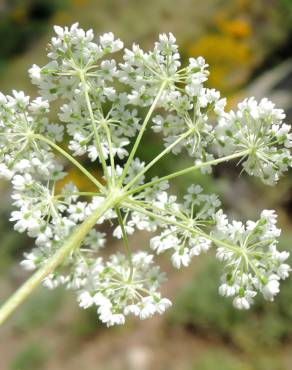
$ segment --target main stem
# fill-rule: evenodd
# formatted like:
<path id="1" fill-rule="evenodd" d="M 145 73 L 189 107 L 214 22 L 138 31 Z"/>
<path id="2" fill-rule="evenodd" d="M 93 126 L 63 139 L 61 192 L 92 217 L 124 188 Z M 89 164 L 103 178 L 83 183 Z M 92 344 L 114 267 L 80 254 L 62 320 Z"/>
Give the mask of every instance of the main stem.
<path id="1" fill-rule="evenodd" d="M 66 257 L 76 249 L 79 248 L 83 240 L 88 233 L 94 226 L 99 218 L 109 209 L 115 206 L 115 205 L 119 200 L 115 194 L 110 194 L 101 204 L 99 208 L 88 217 L 72 234 L 67 240 L 46 263 L 23 284 L 2 306 L 0 309 L 0 325 L 4 323 L 5 321 L 15 310 L 47 276 L 52 272 L 64 261 Z"/>

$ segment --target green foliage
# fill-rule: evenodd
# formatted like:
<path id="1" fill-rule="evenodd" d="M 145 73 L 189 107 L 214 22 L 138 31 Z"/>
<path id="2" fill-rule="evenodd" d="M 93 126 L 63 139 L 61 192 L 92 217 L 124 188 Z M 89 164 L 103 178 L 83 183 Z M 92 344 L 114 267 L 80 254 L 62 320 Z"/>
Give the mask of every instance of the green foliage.
<path id="1" fill-rule="evenodd" d="M 23 235 L 19 235 L 15 232 L 7 232 L 7 230 L 3 230 L 0 226 L 0 231 L 3 236 L 1 243 L 0 254 L 0 273 L 3 277 L 7 272 L 7 271 L 13 263 L 15 263 L 16 256 L 19 251 L 19 247 L 23 245 L 26 240 L 26 239 Z"/>
<path id="2" fill-rule="evenodd" d="M 221 267 L 219 263 L 211 259 L 206 258 L 204 265 L 194 277 L 191 283 L 181 291 L 176 300 L 170 318 L 171 322 L 190 327 L 209 335 L 219 336 L 223 339 L 231 340 L 238 347 L 249 352 L 262 349 L 273 348 L 284 340 L 292 336 L 292 290 L 288 282 L 284 282 L 280 294 L 273 303 L 265 303 L 258 299 L 257 303 L 253 309 L 247 312 L 238 311 L 234 309 L 231 302 L 219 296 L 217 291 L 220 273 Z"/>
<path id="3" fill-rule="evenodd" d="M 4 277 L 7 271 L 15 261 L 15 260 L 19 260 L 19 256 L 22 255 L 23 251 L 31 244 L 31 240 L 27 237 L 22 234 L 22 235 L 11 229 L 11 224 L 9 220 L 9 213 L 7 209 L 0 209 L 0 233 L 2 237 L 1 239 L 0 254 L 0 275 Z M 1 187 L 1 191 L 3 190 Z"/>
<path id="4" fill-rule="evenodd" d="M 291 18 L 292 14 L 292 1 L 290 0 L 280 0 L 280 2 L 282 6 L 284 11 L 289 12 L 289 15 Z"/>
<path id="5" fill-rule="evenodd" d="M 219 263 L 210 259 L 206 259 L 204 263 L 202 259 L 201 270 L 196 274 L 191 283 L 181 290 L 174 304 L 174 308 L 171 315 L 171 320 L 182 325 L 189 325 L 199 330 L 217 333 L 224 337 L 230 336 L 231 328 L 235 328 L 238 323 L 245 314 L 233 308 L 231 304 L 218 295 L 216 281 L 218 281 L 220 274 L 220 267 Z"/>
<path id="6" fill-rule="evenodd" d="M 25 50 L 27 47 L 34 39 L 47 30 L 48 24 L 48 19 L 58 10 L 62 9 L 68 5 L 68 0 L 63 1 L 53 0 L 26 0 L 22 1 L 12 0 L 5 6 L 0 17 L 0 36 L 1 40 L 0 59 L 0 72 L 5 66 L 5 61 L 12 56 Z"/>
<path id="7" fill-rule="evenodd" d="M 199 359 L 191 370 L 250 370 L 251 368 L 246 366 L 246 364 L 233 355 L 227 352 L 220 351 L 215 348 L 214 349 L 210 349 L 205 352 Z"/>
<path id="8" fill-rule="evenodd" d="M 64 295 L 64 291 L 61 289 L 57 289 L 48 294 L 47 290 L 43 288 L 36 290 L 35 295 L 32 295 L 28 301 L 23 305 L 18 317 L 17 317 L 14 325 L 15 329 L 22 331 L 28 331 L 41 326 L 51 323 L 54 319 L 57 313 L 60 308 L 63 301 Z"/>
<path id="9" fill-rule="evenodd" d="M 39 344 L 35 343 L 30 343 L 21 351 L 16 355 L 10 367 L 10 370 L 41 370 L 44 366 L 48 357 L 47 352 Z"/>
<path id="10" fill-rule="evenodd" d="M 282 365 L 282 360 L 278 353 L 267 353 L 263 356 L 247 356 L 246 360 L 243 355 L 238 355 L 229 351 L 224 350 L 217 347 L 211 347 L 200 356 L 196 361 L 193 367 L 189 370 L 283 370 L 287 368 Z"/>
<path id="11" fill-rule="evenodd" d="M 79 308 L 78 313 L 74 319 L 74 320 L 71 327 L 70 328 L 70 333 L 75 336 L 81 338 L 87 338 L 94 335 L 96 333 L 104 328 L 103 326 L 97 318 L 96 309 L 95 307 L 91 307 L 85 310 Z"/>

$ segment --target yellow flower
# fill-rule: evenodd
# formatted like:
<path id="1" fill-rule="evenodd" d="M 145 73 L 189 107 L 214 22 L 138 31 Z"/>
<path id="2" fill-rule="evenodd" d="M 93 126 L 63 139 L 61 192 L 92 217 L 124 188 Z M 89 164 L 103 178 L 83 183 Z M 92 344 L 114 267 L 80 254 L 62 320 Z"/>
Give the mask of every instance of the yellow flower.
<path id="1" fill-rule="evenodd" d="M 225 33 L 233 37 L 242 38 L 247 38 L 251 36 L 252 31 L 250 23 L 246 20 L 242 18 L 236 18 L 238 19 L 228 20 L 223 20 L 219 22 L 218 27 Z"/>
<path id="2" fill-rule="evenodd" d="M 55 192 L 57 194 L 59 194 L 65 185 L 71 182 L 73 182 L 77 187 L 79 191 L 92 192 L 98 192 L 98 190 L 94 184 L 75 167 L 67 170 L 68 174 L 65 178 L 61 180 L 56 183 Z M 96 171 L 92 173 L 92 174 L 100 180 L 100 174 Z"/>
<path id="3" fill-rule="evenodd" d="M 252 51 L 250 46 L 247 42 L 239 40 L 225 34 L 214 34 L 216 33 L 204 36 L 195 43 L 190 46 L 187 51 L 188 55 L 193 57 L 203 55 L 210 66 L 210 74 L 208 82 L 209 85 L 223 91 L 224 93 L 228 93 L 240 87 L 247 79 L 251 71 L 254 61 Z"/>

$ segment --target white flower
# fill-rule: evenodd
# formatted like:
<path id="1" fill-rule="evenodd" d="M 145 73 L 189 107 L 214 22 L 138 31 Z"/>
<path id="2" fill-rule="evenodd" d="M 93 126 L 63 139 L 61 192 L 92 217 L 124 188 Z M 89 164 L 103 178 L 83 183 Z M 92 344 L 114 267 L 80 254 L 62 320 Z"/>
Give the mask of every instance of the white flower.
<path id="1" fill-rule="evenodd" d="M 150 297 L 147 297 L 142 300 L 142 308 L 139 314 L 140 319 L 144 320 L 154 315 L 156 311 L 156 309 L 155 305 L 153 301 Z"/>
<path id="2" fill-rule="evenodd" d="M 9 170 L 7 166 L 7 165 L 3 164 L 5 163 L 0 163 L 0 179 L 1 177 L 8 180 L 10 180 L 11 179 L 13 175 L 13 171 Z"/>
<path id="3" fill-rule="evenodd" d="M 159 299 L 159 300 L 156 304 L 156 309 L 159 314 L 163 314 L 168 308 L 172 306 L 172 304 L 170 300 L 166 298 L 161 298 L 163 299 Z"/>
<path id="4" fill-rule="evenodd" d="M 268 281 L 262 288 L 261 290 L 263 295 L 266 300 L 272 301 L 274 300 L 274 296 L 278 294 L 280 291 L 280 286 L 279 279 L 280 279 L 277 275 L 273 274 L 274 275 L 269 276 Z"/>
<path id="5" fill-rule="evenodd" d="M 78 297 L 77 299 L 79 303 L 80 307 L 85 308 L 85 309 L 90 307 L 94 304 L 94 300 L 92 296 L 87 292 L 82 292 Z"/>
<path id="6" fill-rule="evenodd" d="M 100 43 L 105 51 L 107 52 L 105 53 L 112 53 L 118 51 L 123 48 L 123 42 L 120 40 L 119 39 L 115 40 L 114 37 L 113 33 L 109 32 L 110 33 L 106 33 L 101 36 L 100 37 Z"/>
<path id="7" fill-rule="evenodd" d="M 113 236 L 119 239 L 121 239 L 123 236 L 122 230 L 121 226 L 117 226 L 113 232 Z M 135 229 L 132 227 L 128 225 L 126 225 L 125 228 L 125 230 L 128 235 L 132 235 L 134 233 Z"/>
<path id="8" fill-rule="evenodd" d="M 176 252 L 172 255 L 171 260 L 174 266 L 174 267 L 179 268 L 182 266 L 188 266 L 191 260 L 191 258 L 189 254 L 189 250 L 186 248 L 183 249 Z"/>
<path id="9" fill-rule="evenodd" d="M 133 314 L 134 316 L 138 316 L 140 315 L 140 311 L 141 311 L 138 305 L 134 304 L 132 304 L 127 306 L 126 306 L 124 310 L 124 315 L 126 315 L 126 316 L 130 314 Z"/>
<path id="10" fill-rule="evenodd" d="M 40 257 L 33 253 L 24 253 L 25 259 L 20 262 L 20 264 L 25 270 L 32 271 L 36 269 L 38 260 L 39 258 Z"/>
<path id="11" fill-rule="evenodd" d="M 15 175 L 12 180 L 12 183 L 15 190 L 19 191 L 23 191 L 31 186 L 32 186 L 33 180 L 32 176 L 31 175 L 27 173 L 28 174 L 20 175 Z"/>
<path id="12" fill-rule="evenodd" d="M 212 243 L 210 239 L 207 239 L 203 237 L 197 237 L 199 238 L 195 238 L 190 241 L 190 244 L 192 247 L 190 251 L 191 256 L 198 256 L 203 252 L 207 252 L 211 247 L 211 243 Z"/>
<path id="13" fill-rule="evenodd" d="M 33 64 L 31 68 L 28 70 L 30 71 L 28 71 L 31 78 L 34 83 L 38 82 L 39 80 L 40 82 L 41 76 L 41 68 L 35 64 Z"/>
<path id="14" fill-rule="evenodd" d="M 94 295 L 93 300 L 96 305 L 101 307 L 103 309 L 107 308 L 111 308 L 112 305 L 109 299 L 104 296 L 103 294 L 98 292 Z"/>
<path id="15" fill-rule="evenodd" d="M 13 109 L 18 109 L 22 111 L 23 110 L 28 106 L 30 98 L 28 97 L 30 96 L 26 96 L 23 91 L 19 91 L 13 90 L 12 93 L 13 93 L 13 97 L 11 96 L 7 96 L 8 102 L 8 106 Z"/>
<path id="16" fill-rule="evenodd" d="M 239 287 L 234 285 L 230 285 L 226 283 L 225 283 L 221 285 L 220 286 L 218 291 L 221 296 L 229 297 L 233 296 L 238 292 L 239 288 Z"/>
<path id="17" fill-rule="evenodd" d="M 106 234 L 100 232 L 95 229 L 92 229 L 85 238 L 84 241 L 84 245 L 89 247 L 96 251 L 105 246 L 106 239 L 105 238 Z"/>
<path id="18" fill-rule="evenodd" d="M 252 298 L 253 298 L 256 293 L 254 292 L 250 293 L 249 292 L 246 296 L 242 297 L 239 296 L 239 297 L 234 298 L 233 303 L 234 307 L 240 310 L 246 310 L 250 309 L 250 307 L 253 302 Z"/>
<path id="19" fill-rule="evenodd" d="M 277 270 L 277 274 L 281 279 L 285 279 L 288 278 L 289 274 L 291 271 L 291 267 L 287 264 L 280 264 L 280 265 Z"/>
<path id="20" fill-rule="evenodd" d="M 86 202 L 78 202 L 75 204 L 73 204 L 68 207 L 68 212 L 70 215 L 70 219 L 74 222 L 76 222 L 83 221 L 85 217 L 85 211 L 87 204 Z"/>
<path id="21" fill-rule="evenodd" d="M 115 314 L 113 313 L 109 310 L 105 309 L 98 313 L 101 315 L 99 316 L 101 321 L 104 323 L 106 323 L 108 327 L 115 325 L 123 325 L 125 322 L 125 316 L 122 314 Z"/>
<path id="22" fill-rule="evenodd" d="M 21 211 L 13 211 L 11 214 L 10 221 L 16 222 L 14 226 L 15 230 L 19 231 L 21 233 L 27 230 L 29 232 L 34 233 L 38 231 L 39 231 L 41 224 L 41 211 L 34 211 L 32 214 L 31 210 L 23 208 Z"/>
<path id="23" fill-rule="evenodd" d="M 55 25 L 54 28 L 55 33 L 60 37 L 63 37 L 65 32 L 63 28 L 59 26 Z"/>
<path id="24" fill-rule="evenodd" d="M 153 237 L 150 241 L 150 247 L 154 250 L 155 250 L 157 254 L 160 254 L 168 249 L 174 248 L 178 245 L 179 241 L 169 230 L 167 230 L 163 232 L 162 231 L 161 235 Z"/>
<path id="25" fill-rule="evenodd" d="M 234 255 L 234 253 L 226 248 L 222 247 L 218 247 L 216 251 L 216 258 L 220 261 L 227 261 L 231 259 Z"/>
<path id="26" fill-rule="evenodd" d="M 265 98 L 258 103 L 254 98 L 249 98 L 238 104 L 238 110 L 235 112 L 226 113 L 222 115 L 219 124 L 216 129 L 217 141 L 217 146 L 219 153 L 229 154 L 241 151 L 246 150 L 245 160 L 242 162 L 244 170 L 250 175 L 260 177 L 265 184 L 274 185 L 282 175 L 291 166 L 292 160 L 290 151 L 291 135 L 289 132 L 291 127 L 283 123 L 285 116 L 283 110 L 274 108 L 274 104 L 269 101 Z"/>

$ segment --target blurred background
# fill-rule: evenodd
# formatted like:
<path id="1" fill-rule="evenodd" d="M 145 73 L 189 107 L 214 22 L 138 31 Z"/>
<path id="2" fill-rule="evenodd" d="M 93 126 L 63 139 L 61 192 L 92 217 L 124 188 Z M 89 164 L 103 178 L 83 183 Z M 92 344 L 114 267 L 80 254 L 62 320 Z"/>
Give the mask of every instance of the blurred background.
<path id="1" fill-rule="evenodd" d="M 94 310 L 80 310 L 73 294 L 60 289 L 51 292 L 39 287 L 13 317 L 0 329 L 0 370 L 143 370 L 292 370 L 292 286 L 291 279 L 284 283 L 280 294 L 274 304 L 258 301 L 252 310 L 244 313 L 235 311 L 229 301 L 218 296 L 217 291 L 221 266 L 211 256 L 198 257 L 189 268 L 174 272 L 166 255 L 159 259 L 162 269 L 168 273 L 169 279 L 163 293 L 174 301 L 173 306 L 166 315 L 145 321 L 130 320 L 125 327 L 107 329 L 99 324 Z M 78 21 L 83 28 L 93 28 L 97 34 L 112 31 L 130 47 L 134 41 L 146 49 L 151 46 L 160 32 L 173 32 L 177 38 L 183 59 L 203 55 L 210 65 L 211 74 L 208 85 L 218 89 L 229 98 L 229 108 L 246 95 L 270 98 L 286 111 L 288 124 L 292 117 L 292 0 L 46 0 L 0 0 L 0 91 L 8 93 L 13 89 L 22 89 L 33 96 L 37 93 L 30 83 L 26 70 L 34 63 L 42 65 L 46 63 L 45 46 L 52 35 L 52 24 L 69 25 Z M 237 167 L 230 164 L 218 166 L 212 176 L 191 175 L 173 184 L 173 190 L 179 194 L 185 191 L 186 185 L 195 182 L 219 194 L 225 207 L 234 218 L 256 220 L 262 208 L 276 209 L 283 232 L 281 245 L 292 252 L 292 174 L 287 175 L 276 188 L 267 188 L 256 181 L 240 175 Z M 1 200 L 0 205 L 0 302 L 4 300 L 29 276 L 18 267 L 22 253 L 31 247 L 33 241 L 13 231 L 8 219 L 10 210 L 9 185 L 0 181 Z M 150 159 L 161 146 L 158 138 L 148 134 L 147 143 L 138 155 L 145 160 Z M 187 159 L 181 156 L 175 160 L 164 160 L 160 170 L 168 171 L 187 166 Z M 142 233 L 134 236 L 131 241 L 134 248 L 145 248 L 149 237 Z M 68 178 L 84 189 L 88 186 L 77 172 L 69 168 Z M 120 247 L 119 243 L 112 241 L 107 248 L 114 250 Z"/>

